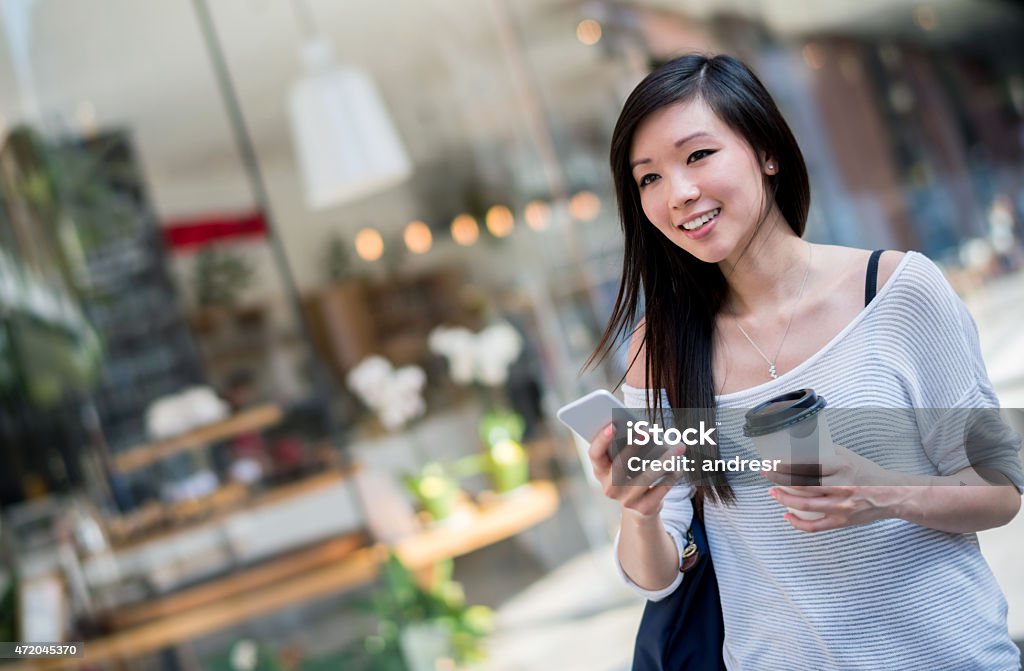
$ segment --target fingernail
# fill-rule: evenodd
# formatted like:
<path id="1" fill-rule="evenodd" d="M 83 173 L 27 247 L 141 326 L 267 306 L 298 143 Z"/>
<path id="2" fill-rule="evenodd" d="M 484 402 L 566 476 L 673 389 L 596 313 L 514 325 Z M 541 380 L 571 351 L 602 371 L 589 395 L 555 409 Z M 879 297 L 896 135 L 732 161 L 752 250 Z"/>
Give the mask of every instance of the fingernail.
<path id="1" fill-rule="evenodd" d="M 606 428 L 604 432 L 606 436 L 611 437 L 614 435 L 615 430 L 614 425 L 610 424 Z"/>
<path id="2" fill-rule="evenodd" d="M 769 495 L 774 498 L 777 496 L 777 491 L 776 489 L 772 489 L 770 490 L 769 491 Z"/>
<path id="3" fill-rule="evenodd" d="M 791 521 L 791 515 L 788 513 L 787 513 L 783 515 L 783 519 L 787 521 Z"/>

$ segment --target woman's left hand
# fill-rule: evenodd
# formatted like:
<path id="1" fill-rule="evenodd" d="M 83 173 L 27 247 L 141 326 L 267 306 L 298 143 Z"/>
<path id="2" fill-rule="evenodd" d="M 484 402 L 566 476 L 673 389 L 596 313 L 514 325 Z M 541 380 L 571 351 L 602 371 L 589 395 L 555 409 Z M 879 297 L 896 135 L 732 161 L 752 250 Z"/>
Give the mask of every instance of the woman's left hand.
<path id="1" fill-rule="evenodd" d="M 834 445 L 835 455 L 824 458 L 821 464 L 802 465 L 782 463 L 776 471 L 761 471 L 766 478 L 795 492 L 790 493 L 778 487 L 772 488 L 769 493 L 782 506 L 803 511 L 823 513 L 824 517 L 814 520 L 804 520 L 788 511 L 783 517 L 796 529 L 809 532 L 824 531 L 869 523 L 877 520 L 899 517 L 900 506 L 908 496 L 906 488 L 895 484 L 893 474 L 872 461 L 838 445 Z"/>

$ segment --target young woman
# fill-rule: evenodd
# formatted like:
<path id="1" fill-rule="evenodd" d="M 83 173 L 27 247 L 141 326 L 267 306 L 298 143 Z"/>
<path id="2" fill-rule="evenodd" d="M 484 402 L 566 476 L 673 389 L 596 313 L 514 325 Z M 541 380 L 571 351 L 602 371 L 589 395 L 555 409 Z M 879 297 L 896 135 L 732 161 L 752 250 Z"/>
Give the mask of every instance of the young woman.
<path id="1" fill-rule="evenodd" d="M 937 428 L 950 409 L 998 407 L 980 355 L 974 322 L 937 267 L 918 252 L 881 254 L 874 297 L 865 288 L 869 251 L 808 243 L 802 239 L 809 205 L 808 177 L 800 149 L 768 92 L 745 64 L 726 56 L 687 55 L 658 68 L 637 86 L 624 105 L 612 138 L 611 163 L 625 240 L 623 276 L 612 317 L 594 357 L 602 357 L 632 329 L 624 397 L 628 407 L 746 409 L 781 393 L 810 386 L 834 407 L 929 409 L 913 427 L 913 454 L 892 455 L 884 444 L 843 432 L 836 458 L 823 465 L 821 486 L 778 490 L 783 473 L 758 473 L 697 488 L 721 593 L 726 633 L 723 654 L 728 669 L 1018 669 L 1020 653 L 1007 634 L 1005 600 L 979 550 L 975 532 L 1008 523 L 1020 509 L 1019 445 L 996 445 L 1014 485 L 991 486 Z M 608 457 L 611 426 L 592 443 L 588 456 L 607 496 L 621 503 L 622 515 L 616 553 L 623 578 L 641 594 L 655 601 L 671 593 L 684 579 L 679 569 L 686 530 L 693 516 L 693 484 L 645 486 L 663 474 L 654 472 L 623 485 Z M 734 431 L 732 450 L 756 456 L 747 438 Z M 786 512 L 787 507 L 825 514 L 810 522 Z"/>

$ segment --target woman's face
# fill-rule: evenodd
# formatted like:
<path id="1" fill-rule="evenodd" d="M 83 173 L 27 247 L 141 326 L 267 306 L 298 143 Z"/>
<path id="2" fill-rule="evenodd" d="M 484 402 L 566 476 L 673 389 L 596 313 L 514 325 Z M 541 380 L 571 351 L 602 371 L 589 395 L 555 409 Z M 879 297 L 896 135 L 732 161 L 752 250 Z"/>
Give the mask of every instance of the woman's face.
<path id="1" fill-rule="evenodd" d="M 715 263 L 730 259 L 734 262 L 754 233 L 763 208 L 763 175 L 776 172 L 773 162 L 760 160 L 745 140 L 720 120 L 702 100 L 696 99 L 663 108 L 653 113 L 642 122 L 634 135 L 630 158 L 633 179 L 638 188 L 643 211 L 658 230 L 676 245 L 704 262 Z"/>

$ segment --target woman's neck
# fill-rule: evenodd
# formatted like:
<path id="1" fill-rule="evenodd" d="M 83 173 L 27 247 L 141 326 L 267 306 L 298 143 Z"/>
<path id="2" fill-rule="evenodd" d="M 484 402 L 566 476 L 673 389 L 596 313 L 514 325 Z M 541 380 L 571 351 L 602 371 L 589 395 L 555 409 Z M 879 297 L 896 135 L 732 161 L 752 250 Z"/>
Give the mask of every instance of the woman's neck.
<path id="1" fill-rule="evenodd" d="M 809 255 L 809 244 L 796 235 L 777 211 L 762 224 L 745 250 L 737 250 L 737 259 L 726 259 L 719 264 L 726 279 L 729 291 L 725 307 L 732 315 L 743 316 L 765 309 L 773 310 L 788 308 L 798 293 L 808 271 Z"/>

